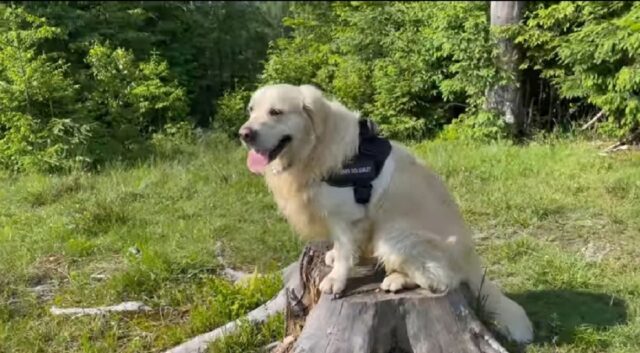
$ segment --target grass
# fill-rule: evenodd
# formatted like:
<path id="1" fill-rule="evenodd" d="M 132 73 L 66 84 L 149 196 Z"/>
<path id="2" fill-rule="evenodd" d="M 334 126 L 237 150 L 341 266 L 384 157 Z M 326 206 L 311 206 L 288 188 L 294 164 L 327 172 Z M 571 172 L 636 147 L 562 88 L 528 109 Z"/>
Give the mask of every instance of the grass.
<path id="1" fill-rule="evenodd" d="M 234 285 L 219 277 L 219 255 L 236 269 L 272 273 L 295 259 L 302 245 L 279 216 L 262 182 L 245 171 L 244 152 L 224 139 L 212 137 L 174 158 L 162 158 L 132 167 L 113 165 L 96 174 L 0 176 L 0 352 L 158 352 L 238 317 L 270 298 L 279 289 L 280 279 L 274 275 L 256 278 L 244 285 Z M 640 158 L 636 153 L 601 157 L 596 146 L 585 142 L 548 142 L 519 147 L 502 144 L 478 145 L 437 141 L 411 147 L 444 177 L 460 204 L 466 219 L 477 234 L 477 245 L 488 266 L 488 276 L 500 283 L 510 295 L 527 309 L 536 328 L 536 341 L 526 352 L 606 352 L 635 353 L 640 351 Z M 113 304 L 127 300 L 140 300 L 155 309 L 149 314 L 75 318 L 50 316 L 50 306 L 88 306 Z M 257 329 L 247 325 L 240 334 L 209 349 L 218 352 L 250 352 L 282 335 L 280 317 Z M 49 296 L 33 292 L 41 284 L 51 287 Z M 96 274 L 107 275 L 105 280 L 91 279 Z"/>

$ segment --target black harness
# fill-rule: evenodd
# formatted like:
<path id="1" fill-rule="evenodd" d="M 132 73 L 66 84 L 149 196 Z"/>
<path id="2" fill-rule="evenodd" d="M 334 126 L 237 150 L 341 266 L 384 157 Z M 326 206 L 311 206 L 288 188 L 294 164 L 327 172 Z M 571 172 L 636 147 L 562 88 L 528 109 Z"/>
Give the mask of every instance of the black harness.
<path id="1" fill-rule="evenodd" d="M 328 177 L 323 181 L 332 186 L 337 187 L 353 187 L 355 201 L 359 204 L 367 204 L 370 200 L 372 192 L 372 182 L 378 177 L 391 150 L 391 144 L 388 140 L 379 136 L 376 131 L 374 123 L 368 119 L 361 119 L 359 122 L 359 140 L 358 153 L 342 167 L 341 171 Z"/>

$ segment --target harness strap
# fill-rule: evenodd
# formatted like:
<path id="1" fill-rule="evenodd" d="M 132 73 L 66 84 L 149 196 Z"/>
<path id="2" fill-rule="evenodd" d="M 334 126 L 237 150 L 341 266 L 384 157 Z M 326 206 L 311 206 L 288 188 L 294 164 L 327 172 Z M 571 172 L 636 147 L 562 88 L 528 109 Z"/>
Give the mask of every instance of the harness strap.
<path id="1" fill-rule="evenodd" d="M 343 167 L 341 171 L 324 180 L 328 184 L 335 187 L 353 187 L 355 201 L 359 204 L 365 204 L 369 203 L 372 193 L 373 188 L 372 183 L 378 176 L 382 170 L 385 162 L 391 151 L 391 145 L 388 140 L 379 136 L 376 130 L 375 125 L 370 119 L 361 119 L 359 122 L 359 140 L 358 153 L 348 162 Z"/>
<path id="2" fill-rule="evenodd" d="M 372 192 L 372 188 L 373 188 L 371 183 L 356 183 L 354 186 L 354 195 L 355 201 L 359 204 L 367 204 L 370 200 Z"/>

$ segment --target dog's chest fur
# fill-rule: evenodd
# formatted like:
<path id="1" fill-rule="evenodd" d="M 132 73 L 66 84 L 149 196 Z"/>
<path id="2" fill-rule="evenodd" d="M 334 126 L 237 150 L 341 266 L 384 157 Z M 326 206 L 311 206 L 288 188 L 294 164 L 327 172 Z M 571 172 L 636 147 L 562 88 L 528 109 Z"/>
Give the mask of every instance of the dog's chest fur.
<path id="1" fill-rule="evenodd" d="M 320 240 L 331 239 L 332 224 L 338 223 L 353 225 L 355 229 L 370 228 L 362 225 L 374 221 L 371 217 L 375 214 L 375 210 L 382 200 L 385 192 L 390 182 L 394 168 L 393 158 L 389 157 L 379 176 L 372 183 L 373 189 L 370 203 L 364 206 L 356 203 L 352 187 L 334 187 L 320 181 L 301 183 L 299 178 L 294 174 L 284 173 L 277 175 L 267 175 L 266 180 L 280 210 L 289 223 L 302 238 L 310 240 Z"/>

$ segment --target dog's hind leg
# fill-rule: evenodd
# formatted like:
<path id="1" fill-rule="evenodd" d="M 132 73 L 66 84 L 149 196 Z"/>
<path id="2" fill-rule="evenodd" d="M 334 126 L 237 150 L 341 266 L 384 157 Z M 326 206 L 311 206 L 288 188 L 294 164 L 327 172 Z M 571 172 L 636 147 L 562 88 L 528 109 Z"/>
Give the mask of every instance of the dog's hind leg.
<path id="1" fill-rule="evenodd" d="M 386 276 L 380 286 L 382 290 L 393 292 L 397 292 L 404 289 L 411 289 L 417 287 L 417 284 L 412 280 L 405 274 L 397 271 L 393 271 Z"/>
<path id="2" fill-rule="evenodd" d="M 431 291 L 432 295 L 439 296 L 446 294 L 450 288 L 457 286 L 460 278 L 449 267 L 442 249 L 436 241 L 432 241 L 425 235 L 413 232 L 403 232 L 397 231 L 387 233 L 376 238 L 374 247 L 375 255 L 384 265 L 388 275 L 381 286 L 382 289 L 390 288 L 392 283 L 397 287 L 398 283 L 402 283 L 404 288 L 411 288 L 414 284 Z"/>

